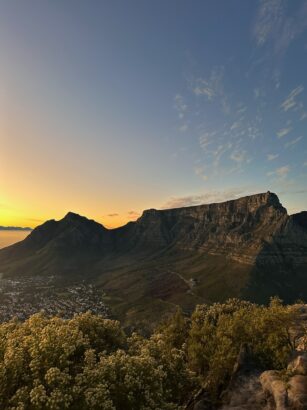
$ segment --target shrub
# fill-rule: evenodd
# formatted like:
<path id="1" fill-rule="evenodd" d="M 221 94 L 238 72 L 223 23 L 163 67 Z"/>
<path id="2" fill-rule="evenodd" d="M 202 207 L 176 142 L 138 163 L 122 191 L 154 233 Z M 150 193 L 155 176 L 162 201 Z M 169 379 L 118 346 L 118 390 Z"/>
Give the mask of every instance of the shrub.
<path id="1" fill-rule="evenodd" d="M 283 306 L 278 299 L 272 299 L 270 306 L 266 307 L 234 299 L 222 304 L 198 305 L 190 319 L 179 310 L 147 339 L 135 333 L 128 338 L 118 322 L 88 313 L 77 315 L 72 319 L 48 318 L 41 314 L 34 315 L 24 322 L 14 320 L 0 325 L 0 408 L 15 410 L 61 409 L 146 410 L 180 410 L 193 391 L 204 385 L 215 400 L 227 383 L 242 344 L 250 345 L 258 367 L 281 369 L 285 368 L 289 353 L 294 348 L 291 329 L 296 318 L 296 308 Z"/>

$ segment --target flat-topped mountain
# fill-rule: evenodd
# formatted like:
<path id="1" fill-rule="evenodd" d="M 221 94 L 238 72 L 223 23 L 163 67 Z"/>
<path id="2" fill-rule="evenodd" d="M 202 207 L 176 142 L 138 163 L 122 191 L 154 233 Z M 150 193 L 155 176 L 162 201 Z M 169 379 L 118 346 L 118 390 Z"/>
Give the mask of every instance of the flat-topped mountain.
<path id="1" fill-rule="evenodd" d="M 51 220 L 33 230 L 25 240 L 0 251 L 0 271 L 4 276 L 39 275 L 57 275 L 63 278 L 78 277 L 95 281 L 105 288 L 119 314 L 135 314 L 140 310 L 146 313 L 148 308 L 160 312 L 177 303 L 190 310 L 197 302 L 221 300 L 231 296 L 239 296 L 264 302 L 272 295 L 278 294 L 288 301 L 307 296 L 307 211 L 289 216 L 275 194 L 268 192 L 220 203 L 165 210 L 147 209 L 138 220 L 116 229 L 107 229 L 98 223 L 70 212 L 60 221 Z"/>

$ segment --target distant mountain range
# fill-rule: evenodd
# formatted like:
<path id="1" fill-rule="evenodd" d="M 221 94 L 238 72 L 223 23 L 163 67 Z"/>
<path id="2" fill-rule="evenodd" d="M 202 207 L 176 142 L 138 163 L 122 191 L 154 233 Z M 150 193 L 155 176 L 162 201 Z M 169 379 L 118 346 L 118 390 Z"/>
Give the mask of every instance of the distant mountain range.
<path id="1" fill-rule="evenodd" d="M 32 231 L 32 228 L 27 227 L 23 227 L 7 226 L 0 226 L 0 231 Z"/>
<path id="2" fill-rule="evenodd" d="M 34 229 L 26 239 L 0 251 L 0 272 L 7 277 L 27 275 L 57 275 L 59 280 L 82 279 L 93 281 L 104 289 L 115 314 L 129 324 L 153 321 L 179 304 L 188 312 L 198 303 L 221 301 L 231 297 L 240 297 L 259 302 L 267 302 L 270 296 L 278 295 L 288 302 L 301 298 L 307 299 L 307 211 L 289 216 L 275 194 L 268 192 L 221 203 L 165 210 L 147 209 L 137 221 L 111 231 L 98 223 L 70 212 L 60 221 L 51 220 Z"/>

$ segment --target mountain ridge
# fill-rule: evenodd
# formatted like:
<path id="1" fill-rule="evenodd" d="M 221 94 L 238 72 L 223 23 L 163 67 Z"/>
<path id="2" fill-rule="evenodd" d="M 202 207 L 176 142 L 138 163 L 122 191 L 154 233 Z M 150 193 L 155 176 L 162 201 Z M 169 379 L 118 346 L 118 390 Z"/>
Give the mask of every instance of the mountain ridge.
<path id="1" fill-rule="evenodd" d="M 49 220 L 33 230 L 25 240 L 0 251 L 0 272 L 6 277 L 29 275 L 57 275 L 61 279 L 77 278 L 96 281 L 109 295 L 111 303 L 119 316 L 133 318 L 151 313 L 159 315 L 178 304 L 189 311 L 198 303 L 220 301 L 233 296 L 263 302 L 276 294 L 289 301 L 307 296 L 307 211 L 289 216 L 276 194 L 266 192 L 224 202 L 161 210 L 151 209 L 145 210 L 138 220 L 114 229 L 108 229 L 96 222 L 71 212 L 59 221 Z"/>

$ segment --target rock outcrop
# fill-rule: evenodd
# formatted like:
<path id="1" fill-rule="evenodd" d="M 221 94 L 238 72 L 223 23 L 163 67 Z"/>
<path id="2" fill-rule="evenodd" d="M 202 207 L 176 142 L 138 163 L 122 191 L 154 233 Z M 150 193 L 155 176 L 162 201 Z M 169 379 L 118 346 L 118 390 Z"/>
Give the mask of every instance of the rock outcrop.
<path id="1" fill-rule="evenodd" d="M 307 409 L 307 354 L 304 352 L 298 353 L 298 351 L 293 360 L 289 364 L 286 373 L 272 370 L 266 371 L 261 374 L 260 379 L 263 389 L 269 399 L 271 398 L 273 406 L 276 410 L 303 410 Z"/>

